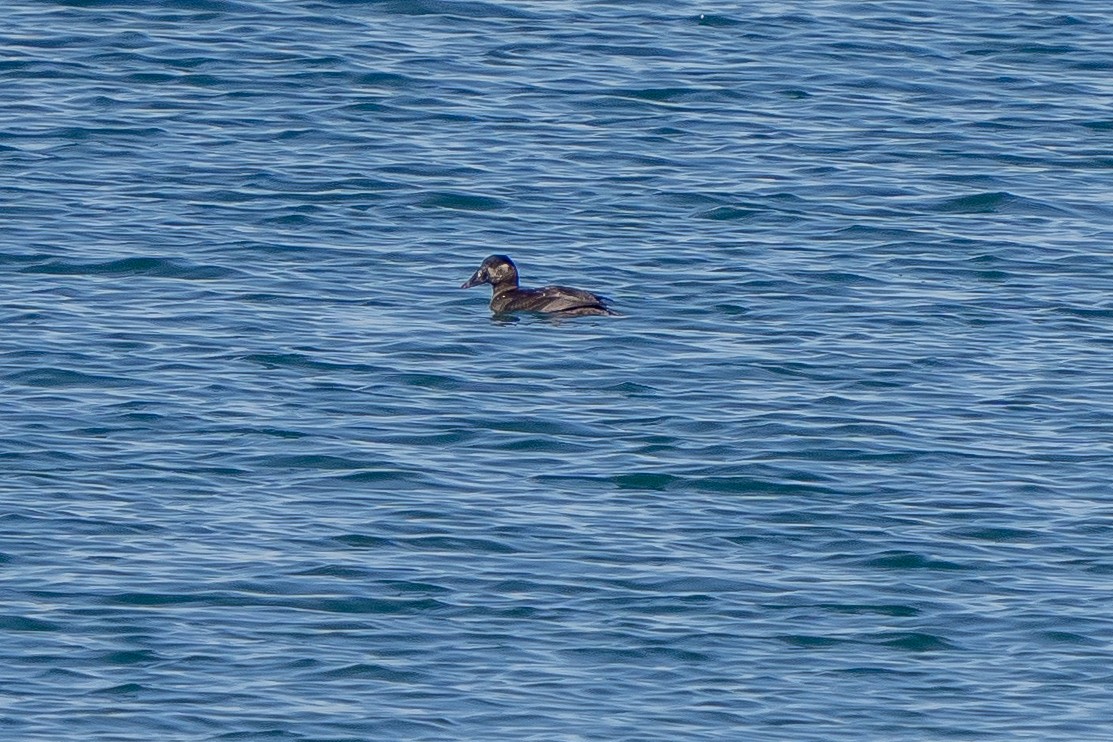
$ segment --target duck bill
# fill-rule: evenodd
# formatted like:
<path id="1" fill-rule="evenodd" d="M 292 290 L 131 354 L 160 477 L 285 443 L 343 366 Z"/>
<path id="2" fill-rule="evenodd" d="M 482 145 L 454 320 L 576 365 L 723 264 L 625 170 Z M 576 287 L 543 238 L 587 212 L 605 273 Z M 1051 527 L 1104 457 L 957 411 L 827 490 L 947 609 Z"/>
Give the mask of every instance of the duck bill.
<path id="1" fill-rule="evenodd" d="M 480 276 L 481 271 L 477 270 L 470 278 L 461 285 L 462 289 L 470 288 L 486 282 L 486 280 Z"/>

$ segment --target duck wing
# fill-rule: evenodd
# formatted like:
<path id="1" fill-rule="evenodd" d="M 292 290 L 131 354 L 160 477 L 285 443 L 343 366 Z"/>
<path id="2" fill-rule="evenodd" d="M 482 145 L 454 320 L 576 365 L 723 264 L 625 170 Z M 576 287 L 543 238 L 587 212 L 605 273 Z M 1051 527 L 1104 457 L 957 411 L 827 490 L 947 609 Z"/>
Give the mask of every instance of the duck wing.
<path id="1" fill-rule="evenodd" d="M 561 286 L 549 286 L 541 288 L 521 291 L 507 311 L 531 311 L 549 313 L 569 313 L 587 310 L 595 310 L 599 313 L 610 313 L 606 299 L 587 291 Z"/>

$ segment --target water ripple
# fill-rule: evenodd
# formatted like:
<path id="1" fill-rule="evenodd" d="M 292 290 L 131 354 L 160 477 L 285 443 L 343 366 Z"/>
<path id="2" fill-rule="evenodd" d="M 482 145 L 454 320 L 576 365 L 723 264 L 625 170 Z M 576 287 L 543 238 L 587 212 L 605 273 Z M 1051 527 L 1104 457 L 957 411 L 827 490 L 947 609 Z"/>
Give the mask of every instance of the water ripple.
<path id="1" fill-rule="evenodd" d="M 318 0 L 67 0 L 12 3 L 5 13 L 0 167 L 1 395 L 0 565 L 5 569 L 4 728 L 13 739 L 549 739 L 665 740 L 776 739 L 1104 739 L 1108 725 L 1109 441 L 1113 432 L 1109 226 L 1108 12 L 1091 0 L 1063 6 L 891 2 L 709 8 L 692 4 Z M 556 321 L 540 317 L 490 318 L 487 293 L 457 287 L 488 253 L 512 254 L 527 285 L 570 284 L 612 296 L 623 316 Z"/>

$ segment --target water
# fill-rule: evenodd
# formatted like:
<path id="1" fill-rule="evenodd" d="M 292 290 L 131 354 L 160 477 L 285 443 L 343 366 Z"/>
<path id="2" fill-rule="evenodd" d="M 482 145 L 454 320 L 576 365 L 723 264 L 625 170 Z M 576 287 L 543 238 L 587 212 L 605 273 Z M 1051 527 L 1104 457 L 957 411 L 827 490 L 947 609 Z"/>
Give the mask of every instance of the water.
<path id="1" fill-rule="evenodd" d="M 1100 2 L 677 3 L 288 0 L 15 0 L 0 10 L 0 291 L 0 567 L 0 738 L 15 740 L 1106 740 L 1113 731 L 1113 491 L 1113 257 L 1113 20 Z M 489 252 L 512 254 L 528 286 L 558 281 L 611 295 L 622 318 L 491 320 L 485 290 L 457 288 Z"/>

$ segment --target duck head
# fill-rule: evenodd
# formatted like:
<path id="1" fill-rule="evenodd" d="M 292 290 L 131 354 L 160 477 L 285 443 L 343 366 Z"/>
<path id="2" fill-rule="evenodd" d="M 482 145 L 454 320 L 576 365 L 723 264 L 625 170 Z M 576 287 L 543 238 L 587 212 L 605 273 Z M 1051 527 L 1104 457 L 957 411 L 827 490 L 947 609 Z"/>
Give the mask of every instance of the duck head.
<path id="1" fill-rule="evenodd" d="M 514 287 L 518 285 L 518 275 L 516 267 L 509 257 L 504 255 L 492 255 L 487 257 L 469 279 L 462 284 L 460 288 L 470 288 L 484 283 L 488 283 L 495 287 L 507 285 Z"/>

